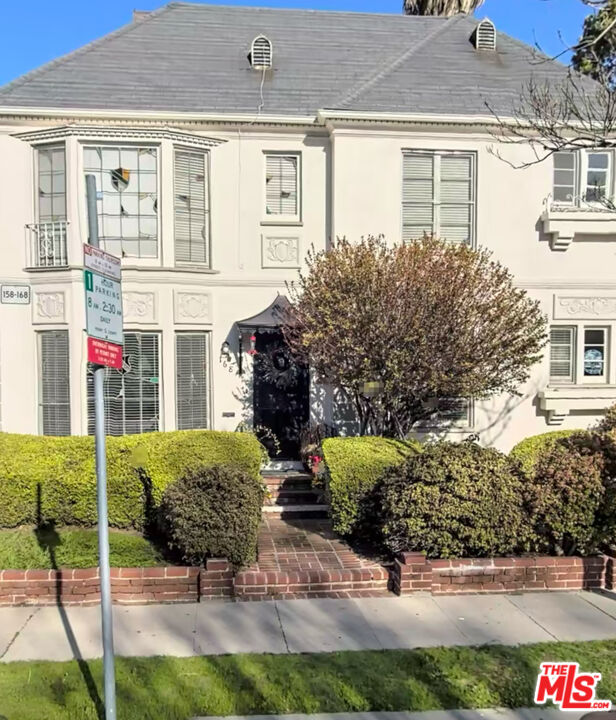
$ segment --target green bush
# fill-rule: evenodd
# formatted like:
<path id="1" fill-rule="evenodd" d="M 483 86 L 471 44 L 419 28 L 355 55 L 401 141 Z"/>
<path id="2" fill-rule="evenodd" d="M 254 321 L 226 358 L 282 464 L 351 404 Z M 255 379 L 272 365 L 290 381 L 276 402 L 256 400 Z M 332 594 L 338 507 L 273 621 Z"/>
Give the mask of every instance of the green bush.
<path id="1" fill-rule="evenodd" d="M 533 473 L 535 465 L 539 456 L 545 449 L 550 447 L 561 440 L 579 432 L 578 430 L 559 430 L 551 432 L 528 437 L 523 440 L 514 446 L 509 455 L 511 459 L 519 462 L 524 473 L 529 476 Z"/>
<path id="2" fill-rule="evenodd" d="M 171 483 L 192 471 L 203 467 L 224 465 L 243 470 L 257 478 L 260 470 L 260 446 L 255 437 L 249 434 L 208 431 L 176 431 L 107 438 L 107 458 L 109 521 L 112 527 L 141 529 L 160 502 L 163 492 Z M 80 436 L 56 437 L 0 434 L 0 527 L 15 527 L 20 525 L 53 522 L 57 525 L 95 526 L 97 521 L 96 504 L 96 488 L 93 438 Z"/>
<path id="3" fill-rule="evenodd" d="M 171 548 L 180 552 L 184 561 L 193 564 L 200 564 L 208 557 L 226 557 L 237 567 L 248 565 L 256 559 L 257 537 L 263 499 L 263 487 L 255 476 L 243 470 L 224 467 L 211 467 L 193 471 L 169 486 L 164 493 L 160 508 L 161 526 Z"/>
<path id="4" fill-rule="evenodd" d="M 523 519 L 522 482 L 508 458 L 494 449 L 487 449 L 470 442 L 459 443 L 440 442 L 426 447 L 422 453 L 411 457 L 402 465 L 392 468 L 385 473 L 381 488 L 384 543 L 392 551 L 424 551 L 430 557 L 444 558 L 455 557 L 480 557 L 506 554 L 516 551 L 528 532 Z"/>
<path id="5" fill-rule="evenodd" d="M 408 457 L 421 451 L 421 445 L 415 441 L 404 442 L 380 437 L 352 437 L 348 438 L 328 438 L 323 441 L 323 452 L 327 470 L 327 482 L 334 530 L 343 535 L 357 533 L 368 524 L 374 525 L 373 507 L 374 491 L 380 478 L 385 470 L 401 463 Z"/>
<path id="6" fill-rule="evenodd" d="M 577 448 L 566 441 L 545 448 L 537 460 L 533 476 L 525 485 L 528 511 L 534 525 L 537 551 L 558 555 L 589 554 L 600 550 L 606 539 L 596 521 L 604 499 L 605 489 L 602 476 L 605 461 L 600 453 L 587 453 L 584 448 Z"/>

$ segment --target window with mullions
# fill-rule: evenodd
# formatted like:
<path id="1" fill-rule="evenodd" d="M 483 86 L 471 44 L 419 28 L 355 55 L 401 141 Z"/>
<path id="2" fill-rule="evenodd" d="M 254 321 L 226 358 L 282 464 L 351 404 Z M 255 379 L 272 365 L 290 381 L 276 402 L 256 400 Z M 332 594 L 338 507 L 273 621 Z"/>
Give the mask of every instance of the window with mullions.
<path id="1" fill-rule="evenodd" d="M 608 332 L 607 328 L 595 327 L 585 327 L 584 332 L 583 363 L 583 375 L 585 381 L 605 381 L 607 376 L 607 340 Z"/>
<path id="2" fill-rule="evenodd" d="M 158 256 L 158 192 L 157 149 L 153 147 L 117 146 L 84 146 L 84 172 L 95 176 L 98 195 L 99 233 L 101 247 L 113 254 L 121 257 L 154 258 Z"/>
<path id="3" fill-rule="evenodd" d="M 403 241 L 407 242 L 422 237 L 424 233 L 432 234 L 448 241 L 472 245 L 474 241 L 475 185 L 475 171 L 474 156 L 470 154 L 447 152 L 404 152 L 403 161 Z"/>
<path id="4" fill-rule="evenodd" d="M 38 222 L 43 223 L 52 223 L 66 220 L 66 184 L 65 161 L 65 146 L 63 145 L 43 146 L 37 149 L 38 163 Z"/>
<path id="5" fill-rule="evenodd" d="M 104 371 L 105 425 L 107 435 L 122 435 L 158 431 L 160 425 L 159 335 L 154 333 L 124 333 L 123 367 L 121 371 L 106 367 Z M 87 379 L 88 419 L 88 434 L 94 434 L 94 399 L 93 376 L 89 367 Z"/>

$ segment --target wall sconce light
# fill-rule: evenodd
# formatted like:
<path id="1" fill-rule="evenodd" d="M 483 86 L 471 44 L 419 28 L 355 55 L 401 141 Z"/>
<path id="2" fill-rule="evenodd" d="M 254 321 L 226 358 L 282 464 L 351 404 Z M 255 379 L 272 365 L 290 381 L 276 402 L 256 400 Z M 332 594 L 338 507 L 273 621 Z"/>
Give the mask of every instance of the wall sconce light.
<path id="1" fill-rule="evenodd" d="M 227 362 L 227 363 L 231 362 L 232 358 L 230 348 L 228 341 L 224 341 L 221 346 L 220 353 L 220 358 L 223 362 Z"/>
<path id="2" fill-rule="evenodd" d="M 248 354 L 253 356 L 257 354 L 256 347 L 256 335 L 252 334 L 250 337 L 250 349 L 248 350 Z"/>

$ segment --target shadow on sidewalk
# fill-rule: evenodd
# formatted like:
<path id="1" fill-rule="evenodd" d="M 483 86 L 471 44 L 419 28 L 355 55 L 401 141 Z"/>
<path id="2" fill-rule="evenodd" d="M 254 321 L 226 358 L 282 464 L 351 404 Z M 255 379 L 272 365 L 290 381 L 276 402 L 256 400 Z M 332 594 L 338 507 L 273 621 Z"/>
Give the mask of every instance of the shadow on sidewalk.
<path id="1" fill-rule="evenodd" d="M 60 574 L 57 573 L 55 585 L 56 602 L 64 630 L 72 652 L 77 662 L 89 695 L 95 707 L 97 716 L 101 720 L 105 717 L 104 707 L 89 666 L 82 656 L 62 600 L 62 587 Z M 61 539 L 55 527 L 54 521 L 44 521 L 42 514 L 42 498 L 41 485 L 37 484 L 37 519 L 35 533 L 39 546 L 49 554 L 52 567 L 55 571 L 59 570 L 56 557 L 56 549 L 61 543 Z"/>

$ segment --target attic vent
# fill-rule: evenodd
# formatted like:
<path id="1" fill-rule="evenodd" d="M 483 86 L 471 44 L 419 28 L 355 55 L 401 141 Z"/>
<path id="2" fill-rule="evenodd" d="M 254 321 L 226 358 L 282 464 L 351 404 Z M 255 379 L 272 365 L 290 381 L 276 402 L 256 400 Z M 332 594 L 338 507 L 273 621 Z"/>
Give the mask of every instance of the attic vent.
<path id="1" fill-rule="evenodd" d="M 474 43 L 476 48 L 477 49 L 496 51 L 496 30 L 493 22 L 486 18 L 479 23 L 475 31 Z"/>
<path id="2" fill-rule="evenodd" d="M 262 35 L 258 35 L 252 42 L 250 57 L 250 61 L 253 69 L 260 70 L 268 69 L 272 67 L 272 59 L 273 53 L 272 48 L 272 44 L 268 38 Z"/>

